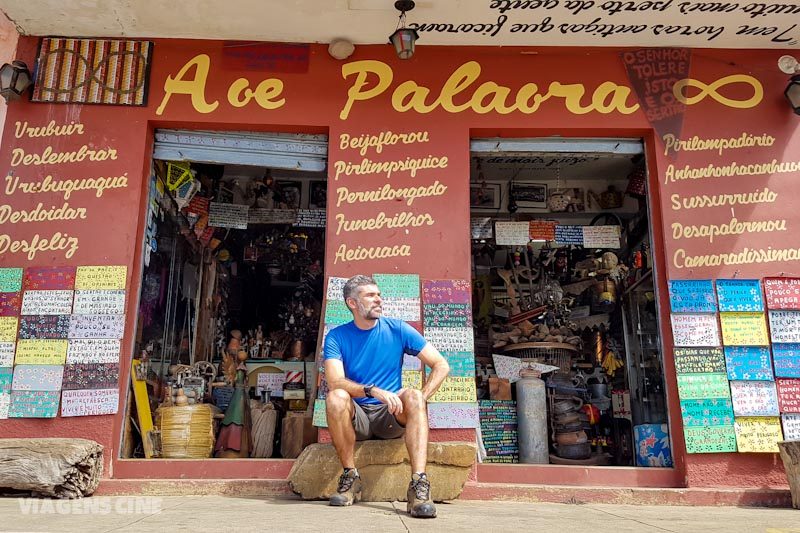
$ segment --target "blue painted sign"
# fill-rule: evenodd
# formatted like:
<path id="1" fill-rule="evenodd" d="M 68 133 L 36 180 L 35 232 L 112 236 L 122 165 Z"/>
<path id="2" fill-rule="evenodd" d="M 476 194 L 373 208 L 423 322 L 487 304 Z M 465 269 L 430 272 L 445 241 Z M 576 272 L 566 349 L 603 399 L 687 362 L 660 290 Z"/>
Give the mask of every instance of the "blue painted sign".
<path id="1" fill-rule="evenodd" d="M 728 346 L 724 348 L 728 380 L 748 380 L 771 381 L 774 379 L 772 370 L 772 366 L 769 347 L 745 346 Z"/>
<path id="2" fill-rule="evenodd" d="M 583 230 L 583 226 L 563 225 L 557 225 L 555 229 L 555 239 L 556 243 L 566 245 L 570 244 L 583 245 L 584 239 Z"/>
<path id="3" fill-rule="evenodd" d="M 785 344 L 776 343 L 772 345 L 775 374 L 776 377 L 787 377 L 800 378 L 800 344 L 791 343 Z"/>
<path id="4" fill-rule="evenodd" d="M 669 283 L 669 293 L 672 312 L 677 313 L 712 313 L 717 311 L 717 305 L 714 290 L 714 286 L 712 280 L 671 280 Z"/>
<path id="5" fill-rule="evenodd" d="M 764 303 L 760 283 L 757 279 L 750 280 L 746 279 L 720 279 L 716 281 L 717 294 L 720 312 L 757 312 L 764 311 Z"/>

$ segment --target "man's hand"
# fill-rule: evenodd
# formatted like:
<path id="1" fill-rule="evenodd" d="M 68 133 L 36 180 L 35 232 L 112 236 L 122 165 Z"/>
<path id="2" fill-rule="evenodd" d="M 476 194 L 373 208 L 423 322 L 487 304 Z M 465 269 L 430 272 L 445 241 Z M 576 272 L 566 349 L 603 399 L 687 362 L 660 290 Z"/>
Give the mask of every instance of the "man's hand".
<path id="1" fill-rule="evenodd" d="M 403 405 L 401 400 L 397 394 L 374 387 L 371 392 L 372 396 L 388 406 L 388 411 L 393 415 L 401 414 L 403 411 Z"/>

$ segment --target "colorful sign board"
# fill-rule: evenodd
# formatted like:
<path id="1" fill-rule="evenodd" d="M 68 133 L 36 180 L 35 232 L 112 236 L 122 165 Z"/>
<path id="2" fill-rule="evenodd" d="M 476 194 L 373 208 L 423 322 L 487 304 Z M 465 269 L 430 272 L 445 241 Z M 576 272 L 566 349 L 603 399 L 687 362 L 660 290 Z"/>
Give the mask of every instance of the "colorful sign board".
<path id="1" fill-rule="evenodd" d="M 677 376 L 679 396 L 682 400 L 693 399 L 716 398 L 730 398 L 730 390 L 727 375 L 723 373 L 710 373 L 708 374 L 686 374 Z"/>
<path id="2" fill-rule="evenodd" d="M 764 380 L 769 381 L 773 380 L 772 361 L 771 363 L 770 351 L 768 347 L 753 346 L 726 346 L 724 350 L 725 354 L 725 362 L 729 380 Z"/>
<path id="3" fill-rule="evenodd" d="M 765 278 L 763 281 L 767 306 L 769 309 L 786 310 L 800 310 L 800 279 L 796 278 Z"/>
<path id="4" fill-rule="evenodd" d="M 771 337 L 772 342 L 777 343 L 800 343 L 800 311 L 790 310 L 769 310 L 769 317 Z"/>
<path id="5" fill-rule="evenodd" d="M 769 340 L 764 313 L 729 312 L 731 313 L 720 313 L 720 318 L 723 341 L 724 346 L 769 346 Z"/>
<path id="6" fill-rule="evenodd" d="M 727 398 L 707 398 L 705 399 L 682 400 L 680 402 L 683 421 L 685 427 L 728 426 L 732 426 L 734 422 L 734 414 L 731 400 Z"/>
<path id="7" fill-rule="evenodd" d="M 769 417 L 754 416 L 750 417 L 741 417 L 737 416 L 734 424 L 735 428 L 738 451 L 742 453 L 750 452 L 763 453 L 778 453 L 779 451 L 777 443 L 783 439 L 781 420 L 779 416 Z"/>
<path id="8" fill-rule="evenodd" d="M 773 344 L 772 349 L 774 369 L 776 377 L 781 377 L 800 378 L 800 344 L 792 343 L 788 344 Z"/>
<path id="9" fill-rule="evenodd" d="M 720 312 L 764 312 L 764 304 L 759 280 L 755 279 L 718 279 L 716 282 L 717 295 Z"/>
<path id="10" fill-rule="evenodd" d="M 721 345 L 720 332 L 716 314 L 678 314 L 672 313 L 671 320 L 674 343 L 675 347 L 712 347 Z"/>
<path id="11" fill-rule="evenodd" d="M 721 373 L 726 371 L 725 358 L 722 348 L 714 347 L 702 347 L 700 348 L 674 348 L 674 355 L 676 370 L 677 374 L 696 373 Z"/>
<path id="12" fill-rule="evenodd" d="M 736 452 L 737 448 L 736 433 L 733 425 L 722 425 L 718 426 L 692 427 L 684 427 L 684 434 L 687 452 L 691 454 L 706 453 L 717 453 Z"/>
<path id="13" fill-rule="evenodd" d="M 731 398 L 735 415 L 738 416 L 778 416 L 779 412 L 777 393 L 775 383 L 771 381 L 730 381 Z"/>
<path id="14" fill-rule="evenodd" d="M 717 305 L 714 290 L 714 285 L 712 280 L 669 280 L 669 293 L 671 309 L 673 313 L 713 313 L 717 311 Z"/>

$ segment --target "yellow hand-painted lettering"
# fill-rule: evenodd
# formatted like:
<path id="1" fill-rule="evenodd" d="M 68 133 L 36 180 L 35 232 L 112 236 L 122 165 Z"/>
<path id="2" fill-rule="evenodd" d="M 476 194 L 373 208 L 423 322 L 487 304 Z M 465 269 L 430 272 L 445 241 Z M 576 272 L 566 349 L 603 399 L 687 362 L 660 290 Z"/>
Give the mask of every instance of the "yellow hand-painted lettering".
<path id="1" fill-rule="evenodd" d="M 759 104 L 763 98 L 763 85 L 754 77 L 742 74 L 737 74 L 721 78 L 709 84 L 700 81 L 692 78 L 686 78 L 678 81 L 673 87 L 673 92 L 676 98 L 681 102 L 687 105 L 694 105 L 709 96 L 716 101 L 728 107 L 742 109 L 752 108 Z M 728 84 L 742 83 L 750 85 L 753 90 L 753 95 L 746 100 L 736 100 L 725 97 L 717 91 Z M 690 97 L 684 94 L 685 87 L 694 87 L 701 91 L 697 94 Z"/>

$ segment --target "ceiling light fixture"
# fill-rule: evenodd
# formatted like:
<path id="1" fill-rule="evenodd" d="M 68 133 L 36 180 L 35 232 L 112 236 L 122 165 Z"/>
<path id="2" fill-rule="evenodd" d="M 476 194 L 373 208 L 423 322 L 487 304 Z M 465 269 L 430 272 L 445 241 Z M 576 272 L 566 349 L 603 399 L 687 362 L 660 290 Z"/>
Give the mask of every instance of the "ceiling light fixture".
<path id="1" fill-rule="evenodd" d="M 9 104 L 12 100 L 20 99 L 22 94 L 32 85 L 32 76 L 26 64 L 23 61 L 15 60 L 11 64 L 5 63 L 0 69 L 0 93 Z"/>
<path id="2" fill-rule="evenodd" d="M 784 92 L 785 96 L 789 102 L 795 114 L 800 115 L 800 64 L 793 56 L 785 55 L 778 59 L 778 66 L 781 71 L 792 76 Z"/>
<path id="3" fill-rule="evenodd" d="M 397 56 L 402 60 L 408 59 L 412 57 L 415 51 L 415 43 L 419 37 L 418 32 L 414 29 L 405 27 L 406 17 L 406 12 L 413 10 L 415 3 L 413 0 L 397 0 L 394 7 L 401 12 L 399 18 L 397 27 L 395 31 L 389 38 L 390 43 L 394 46 Z"/>

